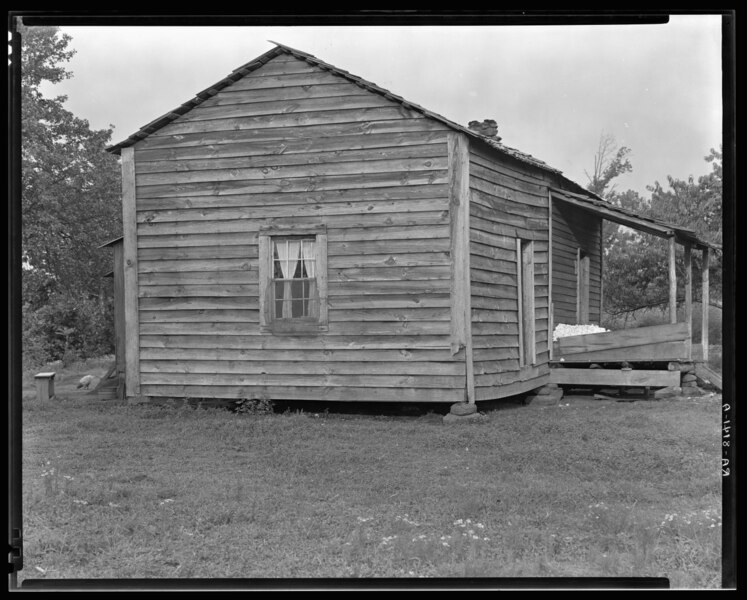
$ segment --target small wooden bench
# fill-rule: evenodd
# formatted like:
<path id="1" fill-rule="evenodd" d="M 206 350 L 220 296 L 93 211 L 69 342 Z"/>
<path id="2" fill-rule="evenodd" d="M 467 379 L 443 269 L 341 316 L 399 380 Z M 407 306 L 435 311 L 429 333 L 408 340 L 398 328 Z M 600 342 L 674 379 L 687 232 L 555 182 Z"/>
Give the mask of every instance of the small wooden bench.
<path id="1" fill-rule="evenodd" d="M 51 399 L 55 396 L 54 385 L 55 372 L 46 372 L 44 373 L 39 373 L 35 375 L 35 379 L 37 392 L 37 399 L 40 401 Z"/>

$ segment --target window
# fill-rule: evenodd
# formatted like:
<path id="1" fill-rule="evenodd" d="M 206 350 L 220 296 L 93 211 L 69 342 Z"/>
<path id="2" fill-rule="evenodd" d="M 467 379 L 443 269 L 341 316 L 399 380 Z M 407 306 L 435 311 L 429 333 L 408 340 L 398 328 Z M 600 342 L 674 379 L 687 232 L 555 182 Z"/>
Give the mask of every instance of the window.
<path id="1" fill-rule="evenodd" d="M 316 273 L 316 258 L 315 254 L 316 238 L 272 238 L 271 247 L 273 264 L 272 281 L 272 320 L 282 320 L 312 318 L 318 315 L 318 303 Z"/>
<path id="2" fill-rule="evenodd" d="M 259 237 L 259 259 L 260 331 L 264 332 L 297 334 L 323 331 L 327 329 L 326 254 L 326 235 L 323 228 L 288 229 L 262 228 Z"/>

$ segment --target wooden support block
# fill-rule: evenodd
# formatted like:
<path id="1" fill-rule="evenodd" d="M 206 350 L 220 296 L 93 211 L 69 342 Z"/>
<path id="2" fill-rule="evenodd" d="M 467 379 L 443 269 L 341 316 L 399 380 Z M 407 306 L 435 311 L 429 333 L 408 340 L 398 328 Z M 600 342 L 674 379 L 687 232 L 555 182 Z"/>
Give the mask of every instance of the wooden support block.
<path id="1" fill-rule="evenodd" d="M 55 396 L 54 385 L 55 372 L 46 372 L 42 373 L 35 374 L 35 378 L 37 393 L 37 398 L 40 402 L 46 400 L 53 398 Z"/>

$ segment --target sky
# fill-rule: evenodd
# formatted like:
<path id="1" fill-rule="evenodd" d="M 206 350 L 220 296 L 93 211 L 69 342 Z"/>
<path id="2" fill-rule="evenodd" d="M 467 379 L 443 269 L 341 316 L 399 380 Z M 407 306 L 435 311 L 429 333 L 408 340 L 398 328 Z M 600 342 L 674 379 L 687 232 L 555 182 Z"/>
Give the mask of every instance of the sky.
<path id="1" fill-rule="evenodd" d="M 67 66 L 73 78 L 43 90 L 50 95 L 67 95 L 66 108 L 96 129 L 114 126 L 113 143 L 122 141 L 141 127 L 177 107 L 239 67 L 274 47 L 272 40 L 306 52 L 465 126 L 470 120 L 496 119 L 503 143 L 541 159 L 585 187 L 601 134 L 611 134 L 619 145 L 629 147 L 633 172 L 617 178 L 617 190 L 633 189 L 646 196 L 646 186 L 658 181 L 665 185 L 668 175 L 681 179 L 708 173 L 711 166 L 703 158 L 722 141 L 721 53 L 721 18 L 717 15 L 677 15 L 663 25 L 589 26 L 320 27 L 61 27 L 71 38 L 76 53 Z"/>

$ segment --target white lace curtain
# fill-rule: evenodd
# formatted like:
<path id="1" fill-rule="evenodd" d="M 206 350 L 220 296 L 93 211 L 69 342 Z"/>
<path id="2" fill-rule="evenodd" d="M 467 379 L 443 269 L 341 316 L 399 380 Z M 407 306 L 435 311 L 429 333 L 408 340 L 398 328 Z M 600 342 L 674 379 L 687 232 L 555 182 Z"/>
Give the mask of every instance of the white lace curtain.
<path id="1" fill-rule="evenodd" d="M 281 272 L 284 279 L 282 313 L 278 317 L 290 318 L 292 315 L 292 279 L 295 273 L 300 255 L 301 241 L 283 240 L 275 243 L 277 255 L 280 263 Z"/>

